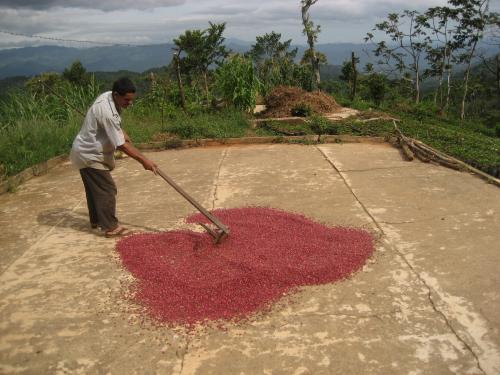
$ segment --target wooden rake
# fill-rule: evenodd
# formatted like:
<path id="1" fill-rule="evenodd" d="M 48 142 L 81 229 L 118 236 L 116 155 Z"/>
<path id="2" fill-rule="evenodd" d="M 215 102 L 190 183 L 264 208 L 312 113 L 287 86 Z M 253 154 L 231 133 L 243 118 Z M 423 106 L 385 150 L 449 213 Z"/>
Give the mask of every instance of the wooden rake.
<path id="1" fill-rule="evenodd" d="M 179 193 L 188 201 L 218 229 L 214 229 L 203 223 L 197 223 L 202 226 L 213 239 L 215 244 L 218 244 L 228 236 L 230 232 L 228 227 L 222 223 L 213 215 L 202 206 L 194 199 L 174 181 L 171 178 L 158 168 L 157 167 L 156 171 L 163 179 Z"/>

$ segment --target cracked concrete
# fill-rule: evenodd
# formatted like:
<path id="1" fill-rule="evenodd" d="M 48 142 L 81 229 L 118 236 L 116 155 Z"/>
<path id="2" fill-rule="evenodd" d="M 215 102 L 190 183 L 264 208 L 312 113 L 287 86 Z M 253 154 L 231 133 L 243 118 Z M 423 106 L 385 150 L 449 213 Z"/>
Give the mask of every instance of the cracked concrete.
<path id="1" fill-rule="evenodd" d="M 446 324 L 456 337 L 465 347 L 471 354 L 475 358 L 478 370 L 482 373 L 486 373 L 482 367 L 480 359 L 471 346 L 467 342 L 454 328 L 447 316 L 436 305 L 432 296 L 433 290 L 426 282 L 420 273 L 415 269 L 413 265 L 403 253 L 393 244 L 387 240 L 387 236 L 380 224 L 369 211 L 361 201 L 347 181 L 347 178 L 344 177 L 344 173 L 358 171 L 358 172 L 367 170 L 353 170 L 341 171 L 336 167 L 334 162 L 323 152 L 322 153 L 335 170 L 341 175 L 347 187 L 366 213 L 371 219 L 383 236 L 384 240 L 387 244 L 397 255 L 401 257 L 411 271 L 425 287 L 428 292 L 428 300 L 434 311 L 442 317 Z M 415 223 L 415 221 L 405 221 L 404 223 Z M 384 168 L 375 168 L 372 170 L 380 170 Z M 403 167 L 395 167 L 399 169 Z M 493 367 L 491 370 L 495 370 Z"/>
<path id="2" fill-rule="evenodd" d="M 41 374 L 334 374 L 357 373 L 384 374 L 500 374 L 500 294 L 499 290 L 500 190 L 471 175 L 428 164 L 403 161 L 397 150 L 382 144 L 326 144 L 317 146 L 293 145 L 253 145 L 174 150 L 149 154 L 167 174 L 204 205 L 211 208 L 253 206 L 267 206 L 297 212 L 327 224 L 363 227 L 379 238 L 376 253 L 358 273 L 339 283 L 304 288 L 269 311 L 247 322 L 226 325 L 221 329 L 207 327 L 190 333 L 179 327 L 159 327 L 145 318 L 123 294 L 132 277 L 122 268 L 111 241 L 88 228 L 83 189 L 77 173 L 65 164 L 21 186 L 16 193 L 0 196 L 0 373 Z M 146 172 L 133 160 L 123 159 L 114 174 L 119 189 L 118 211 L 121 221 L 135 230 L 166 230 L 193 226 L 182 221 L 195 209 L 164 182 Z"/>

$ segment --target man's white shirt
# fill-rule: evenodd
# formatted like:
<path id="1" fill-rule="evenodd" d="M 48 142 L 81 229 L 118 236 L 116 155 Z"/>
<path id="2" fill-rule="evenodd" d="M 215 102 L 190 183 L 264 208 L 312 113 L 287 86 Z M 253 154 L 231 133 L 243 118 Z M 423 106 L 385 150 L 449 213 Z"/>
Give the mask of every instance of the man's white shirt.
<path id="1" fill-rule="evenodd" d="M 98 169 L 111 170 L 115 168 L 114 151 L 126 142 L 121 127 L 121 117 L 117 110 L 112 96 L 112 92 L 108 91 L 100 95 L 89 109 L 87 113 L 81 129 L 74 141 L 70 155 L 70 159 L 73 165 L 79 169 L 88 167 Z"/>

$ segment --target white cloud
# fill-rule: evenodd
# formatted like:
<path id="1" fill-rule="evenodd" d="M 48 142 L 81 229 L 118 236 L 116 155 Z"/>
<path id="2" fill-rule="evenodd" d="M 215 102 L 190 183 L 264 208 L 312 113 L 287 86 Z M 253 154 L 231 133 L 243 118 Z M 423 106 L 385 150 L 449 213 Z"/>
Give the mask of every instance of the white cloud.
<path id="1" fill-rule="evenodd" d="M 186 0 L 111 0 L 102 1 L 100 0 L 31 0 L 24 1 L 10 0 L 0 0 L 0 7 L 11 8 L 21 8 L 38 10 L 59 7 L 70 8 L 93 9 L 98 9 L 108 11 L 124 9 L 137 9 L 142 10 L 176 6 L 184 4 Z"/>
<path id="2" fill-rule="evenodd" d="M 284 39 L 293 39 L 293 43 L 305 44 L 301 23 L 300 0 L 148 0 L 144 1 L 132 0 L 85 1 L 81 0 L 30 0 L 24 1 L 0 0 L 0 29 L 21 33 L 82 40 L 93 40 L 120 43 L 140 44 L 169 42 L 187 29 L 205 29 L 209 21 L 217 23 L 227 22 L 225 37 L 254 41 L 256 36 L 274 31 L 282 34 Z M 314 23 L 321 25 L 322 32 L 319 36 L 319 43 L 340 42 L 362 43 L 364 35 L 391 12 L 400 12 L 406 9 L 414 9 L 422 11 L 432 6 L 445 5 L 447 0 L 419 0 L 411 4 L 406 0 L 320 0 L 309 9 Z M 0 34 L 0 48 L 25 44 L 47 44 L 41 41 L 4 34 Z M 499 6 L 492 3 L 492 8 Z"/>

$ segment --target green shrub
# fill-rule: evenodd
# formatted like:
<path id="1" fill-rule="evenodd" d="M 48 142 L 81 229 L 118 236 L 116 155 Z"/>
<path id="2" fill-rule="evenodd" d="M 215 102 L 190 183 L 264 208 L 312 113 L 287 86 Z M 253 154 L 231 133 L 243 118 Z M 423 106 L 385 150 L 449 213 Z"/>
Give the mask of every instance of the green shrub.
<path id="1" fill-rule="evenodd" d="M 368 89 L 368 93 L 369 99 L 373 101 L 379 107 L 386 95 L 387 89 L 387 81 L 386 77 L 380 74 L 374 73 L 369 75 L 365 82 Z"/>
<path id="2" fill-rule="evenodd" d="M 423 120 L 430 117 L 434 117 L 438 114 L 439 110 L 437 106 L 433 102 L 429 101 L 421 101 L 420 103 L 411 105 L 411 109 L 410 110 L 414 117 L 418 119 L 419 120 Z"/>
<path id="3" fill-rule="evenodd" d="M 204 113 L 191 116 L 186 115 L 182 116 L 180 115 L 166 126 L 166 129 L 169 133 L 174 134 L 183 139 L 217 138 L 242 137 L 248 128 L 248 121 L 241 112 L 228 109 L 220 112 L 208 113 Z"/>
<path id="4" fill-rule="evenodd" d="M 310 105 L 306 103 L 299 103 L 292 108 L 291 112 L 293 116 L 304 117 L 308 117 L 312 115 L 313 111 Z"/>
<path id="5" fill-rule="evenodd" d="M 18 122 L 5 129 L 0 130 L 0 164 L 4 165 L 6 175 L 8 176 L 16 174 L 29 167 L 59 155 L 68 153 L 75 137 L 79 130 L 81 123 L 80 121 L 73 121 L 63 126 L 54 121 L 50 122 L 32 122 Z"/>
<path id="6" fill-rule="evenodd" d="M 309 122 L 311 130 L 316 134 L 318 135 L 318 143 L 320 140 L 320 136 L 328 133 L 329 129 L 331 129 L 332 125 L 330 121 L 325 117 L 320 115 L 314 115 L 309 118 Z"/>
<path id="7" fill-rule="evenodd" d="M 260 82 L 255 73 L 251 60 L 239 55 L 235 55 L 227 62 L 218 68 L 215 73 L 215 80 L 216 92 L 228 103 L 241 110 L 248 112 L 252 112 L 256 104 L 256 99 L 261 86 Z"/>

